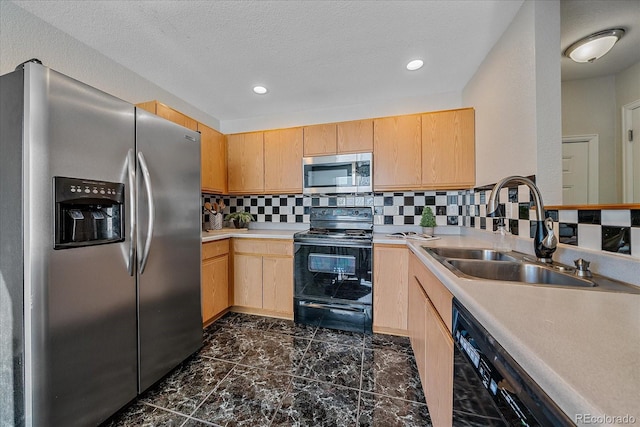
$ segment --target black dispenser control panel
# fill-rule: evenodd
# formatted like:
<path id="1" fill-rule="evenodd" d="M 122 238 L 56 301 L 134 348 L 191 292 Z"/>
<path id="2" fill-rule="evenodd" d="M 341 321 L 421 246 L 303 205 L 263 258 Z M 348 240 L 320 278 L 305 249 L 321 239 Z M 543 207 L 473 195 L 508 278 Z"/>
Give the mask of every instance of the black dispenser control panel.
<path id="1" fill-rule="evenodd" d="M 125 186 L 121 183 L 62 177 L 54 177 L 54 202 L 55 220 L 54 249 L 73 248 L 119 242 L 124 241 L 124 214 Z"/>

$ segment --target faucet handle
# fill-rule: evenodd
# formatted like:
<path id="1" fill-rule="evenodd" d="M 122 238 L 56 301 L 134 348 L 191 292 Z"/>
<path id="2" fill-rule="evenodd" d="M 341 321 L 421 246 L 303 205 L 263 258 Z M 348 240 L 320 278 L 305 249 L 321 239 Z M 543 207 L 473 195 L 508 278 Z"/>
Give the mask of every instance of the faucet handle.
<path id="1" fill-rule="evenodd" d="M 576 273 L 578 276 L 585 277 L 591 277 L 592 275 L 591 271 L 589 269 L 590 261 L 587 261 L 581 258 L 578 259 L 573 261 L 576 267 Z"/>
<path id="2" fill-rule="evenodd" d="M 547 233 L 542 243 L 544 246 L 550 249 L 555 249 L 558 242 L 554 232 L 553 225 L 553 218 L 545 218 L 544 224 Z"/>

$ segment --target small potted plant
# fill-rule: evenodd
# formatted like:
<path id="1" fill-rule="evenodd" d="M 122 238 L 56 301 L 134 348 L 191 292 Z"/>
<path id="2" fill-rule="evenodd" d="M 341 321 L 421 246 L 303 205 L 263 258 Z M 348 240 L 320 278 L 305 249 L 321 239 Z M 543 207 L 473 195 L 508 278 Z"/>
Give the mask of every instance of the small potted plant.
<path id="1" fill-rule="evenodd" d="M 436 222 L 435 217 L 431 208 L 426 205 L 423 209 L 420 224 L 421 228 L 422 226 L 422 231 L 424 235 L 432 236 L 434 232 L 434 227 L 436 226 Z"/>
<path id="2" fill-rule="evenodd" d="M 236 229 L 248 228 L 248 223 L 255 220 L 252 214 L 248 212 L 242 211 L 237 212 L 226 215 L 225 220 L 228 221 L 232 221 Z"/>

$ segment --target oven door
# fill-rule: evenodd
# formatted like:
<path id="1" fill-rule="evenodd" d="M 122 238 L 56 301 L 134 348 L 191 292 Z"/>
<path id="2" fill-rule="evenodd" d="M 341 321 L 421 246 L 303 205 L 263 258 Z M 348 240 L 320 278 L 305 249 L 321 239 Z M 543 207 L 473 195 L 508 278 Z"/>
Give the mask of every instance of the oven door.
<path id="1" fill-rule="evenodd" d="M 337 329 L 350 330 L 371 334 L 372 322 L 372 246 L 352 244 L 335 246 L 335 243 L 305 243 L 295 242 L 295 266 L 294 283 L 295 293 L 295 320 L 299 323 L 309 323 Z"/>

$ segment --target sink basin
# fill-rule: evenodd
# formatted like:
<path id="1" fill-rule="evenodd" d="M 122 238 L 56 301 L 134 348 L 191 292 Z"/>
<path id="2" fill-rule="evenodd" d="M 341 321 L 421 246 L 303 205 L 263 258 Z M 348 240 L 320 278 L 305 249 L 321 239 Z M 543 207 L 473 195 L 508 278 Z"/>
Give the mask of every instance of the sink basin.
<path id="1" fill-rule="evenodd" d="M 635 294 L 640 294 L 640 287 L 596 274 L 589 278 L 583 278 L 575 275 L 575 268 L 558 263 L 544 264 L 537 261 L 532 256 L 515 251 L 503 252 L 489 249 L 477 248 L 449 247 L 436 247 L 422 246 L 422 249 L 428 253 L 459 277 L 478 280 L 491 280 L 553 286 L 578 289 L 587 289 L 595 291 L 616 292 Z"/>
<path id="2" fill-rule="evenodd" d="M 455 259 L 447 259 L 446 262 L 463 274 L 470 277 L 493 280 L 520 282 L 534 284 L 540 284 L 562 286 L 585 287 L 592 287 L 596 285 L 591 281 L 556 271 L 541 265 L 519 262 L 503 262 L 475 260 Z"/>
<path id="3" fill-rule="evenodd" d="M 517 261 L 517 258 L 506 253 L 488 249 L 475 249 L 451 247 L 439 247 L 435 248 L 428 248 L 428 250 L 437 255 L 444 258 L 470 259 L 477 260 L 511 261 Z"/>

